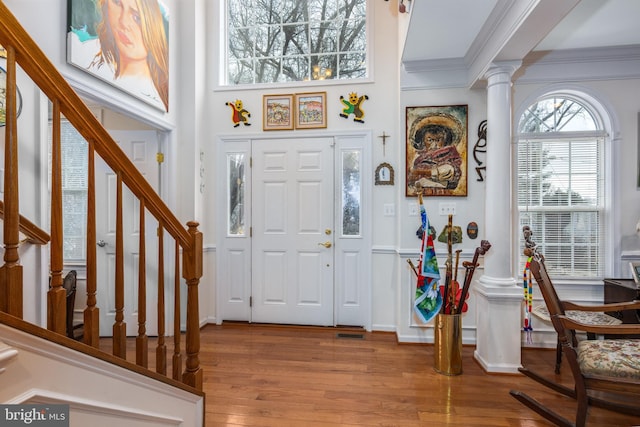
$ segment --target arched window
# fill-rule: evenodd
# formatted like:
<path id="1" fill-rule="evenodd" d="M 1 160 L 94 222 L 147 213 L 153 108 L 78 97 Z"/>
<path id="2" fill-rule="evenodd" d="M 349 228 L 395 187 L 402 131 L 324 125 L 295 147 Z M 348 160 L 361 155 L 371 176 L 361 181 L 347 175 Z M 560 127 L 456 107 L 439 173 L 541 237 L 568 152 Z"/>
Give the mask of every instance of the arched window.
<path id="1" fill-rule="evenodd" d="M 517 199 L 520 227 L 527 225 L 531 227 L 534 240 L 545 257 L 547 267 L 553 276 L 565 278 L 602 278 L 605 271 L 605 246 L 603 241 L 605 205 L 604 200 L 604 143 L 606 135 L 599 115 L 588 103 L 572 95 L 552 94 L 540 98 L 526 109 L 519 118 L 517 129 Z"/>

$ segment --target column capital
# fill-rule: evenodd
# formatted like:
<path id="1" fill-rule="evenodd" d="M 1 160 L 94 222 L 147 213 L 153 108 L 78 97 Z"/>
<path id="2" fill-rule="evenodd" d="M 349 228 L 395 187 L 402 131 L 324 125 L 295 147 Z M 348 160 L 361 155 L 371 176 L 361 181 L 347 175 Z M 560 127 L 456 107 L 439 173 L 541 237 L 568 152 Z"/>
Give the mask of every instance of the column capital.
<path id="1" fill-rule="evenodd" d="M 519 60 L 514 60 L 512 61 L 499 61 L 491 63 L 484 75 L 484 78 L 490 83 L 497 83 L 501 82 L 506 83 L 511 83 L 511 78 L 515 72 L 519 69 L 523 62 Z"/>

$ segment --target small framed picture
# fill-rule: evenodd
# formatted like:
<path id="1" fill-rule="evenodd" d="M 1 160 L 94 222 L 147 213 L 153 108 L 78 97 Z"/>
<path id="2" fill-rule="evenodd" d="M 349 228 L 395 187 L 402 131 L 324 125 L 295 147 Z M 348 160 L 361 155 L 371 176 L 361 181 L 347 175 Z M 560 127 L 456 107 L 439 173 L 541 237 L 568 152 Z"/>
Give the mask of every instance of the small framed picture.
<path id="1" fill-rule="evenodd" d="M 395 173 L 393 168 L 390 164 L 385 162 L 380 164 L 376 169 L 375 176 L 375 185 L 394 185 L 394 178 Z"/>
<path id="2" fill-rule="evenodd" d="M 326 92 L 316 92 L 314 93 L 308 93 L 296 94 L 295 123 L 296 129 L 325 128 L 327 127 L 326 111 Z"/>
<path id="3" fill-rule="evenodd" d="M 290 130 L 294 129 L 294 118 L 292 112 L 293 110 L 294 94 L 281 94 L 279 95 L 263 95 L 263 130 L 267 131 L 272 130 Z"/>

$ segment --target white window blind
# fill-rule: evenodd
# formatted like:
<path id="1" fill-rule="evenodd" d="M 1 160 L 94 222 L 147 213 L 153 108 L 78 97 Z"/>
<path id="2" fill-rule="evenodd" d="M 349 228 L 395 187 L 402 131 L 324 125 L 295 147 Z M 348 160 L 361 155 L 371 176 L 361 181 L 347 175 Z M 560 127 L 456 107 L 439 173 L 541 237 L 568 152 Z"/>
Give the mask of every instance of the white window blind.
<path id="1" fill-rule="evenodd" d="M 87 201 L 87 164 L 88 148 L 87 143 L 72 125 L 64 119 L 60 121 L 61 133 L 62 190 L 63 202 L 63 258 L 65 262 L 80 262 L 86 259 L 86 223 Z M 48 135 L 49 143 L 49 165 L 51 165 L 51 144 L 52 126 L 50 122 Z"/>
<path id="2" fill-rule="evenodd" d="M 520 135 L 517 146 L 517 199 L 521 228 L 527 224 L 533 230 L 533 240 L 537 243 L 539 251 L 544 254 L 547 267 L 553 276 L 567 278 L 602 278 L 604 270 L 603 220 L 604 210 L 603 183 L 603 149 L 604 139 L 601 132 L 594 128 L 596 121 L 581 107 L 576 110 L 582 113 L 573 116 L 571 125 L 563 124 L 564 129 L 571 127 L 571 131 L 558 131 L 559 126 L 545 124 L 539 127 L 540 132 L 530 132 Z M 547 117 L 557 116 L 558 112 L 549 113 L 561 104 L 554 97 L 548 108 L 530 108 L 521 119 L 521 130 L 523 125 L 522 120 L 529 120 L 538 113 L 535 121 L 542 124 Z M 520 248 L 524 247 L 520 232 Z"/>

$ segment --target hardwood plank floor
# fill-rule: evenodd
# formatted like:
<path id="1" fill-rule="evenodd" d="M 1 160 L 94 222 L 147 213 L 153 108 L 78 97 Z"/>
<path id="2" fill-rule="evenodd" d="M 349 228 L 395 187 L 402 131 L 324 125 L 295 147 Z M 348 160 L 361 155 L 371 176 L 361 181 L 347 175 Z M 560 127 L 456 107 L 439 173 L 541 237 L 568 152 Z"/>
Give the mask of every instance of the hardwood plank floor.
<path id="1" fill-rule="evenodd" d="M 523 376 L 486 374 L 473 358 L 475 347 L 465 346 L 463 352 L 463 375 L 446 377 L 433 371 L 433 345 L 398 344 L 395 334 L 318 328 L 229 323 L 221 326 L 209 325 L 203 328 L 201 338 L 201 364 L 205 371 L 206 413 L 207 426 L 494 426 L 546 426 L 551 425 L 511 397 L 508 390 L 515 388 L 526 391 L 548 404 L 566 417 L 572 417 L 575 406 L 571 400 L 557 395 Z M 640 420 L 593 407 L 589 417 L 589 426 L 623 426 L 640 425 Z M 523 353 L 523 364 L 553 375 L 555 351 L 526 349 Z M 561 380 L 569 384 L 571 380 L 568 366 L 563 366 Z M 338 338 L 340 331 L 346 335 L 361 334 L 363 338 Z"/>
<path id="2" fill-rule="evenodd" d="M 556 394 L 522 375 L 487 374 L 473 359 L 474 346 L 465 346 L 463 350 L 463 375 L 447 376 L 436 373 L 433 368 L 433 344 L 398 344 L 395 334 L 342 329 L 231 323 L 220 325 L 207 325 L 202 329 L 200 361 L 204 371 L 204 390 L 206 394 L 206 426 L 215 426 L 317 427 L 324 426 L 524 426 L 531 427 L 552 425 L 508 395 L 510 389 L 519 389 L 542 401 L 565 417 L 573 420 L 575 405 L 572 400 Z M 569 368 L 565 364 L 559 376 L 554 376 L 555 350 L 524 349 L 522 359 L 524 365 L 566 384 L 572 384 Z M 591 407 L 587 426 L 640 426 L 640 419 Z M 350 335 L 362 334 L 362 338 L 338 337 L 338 332 Z"/>

